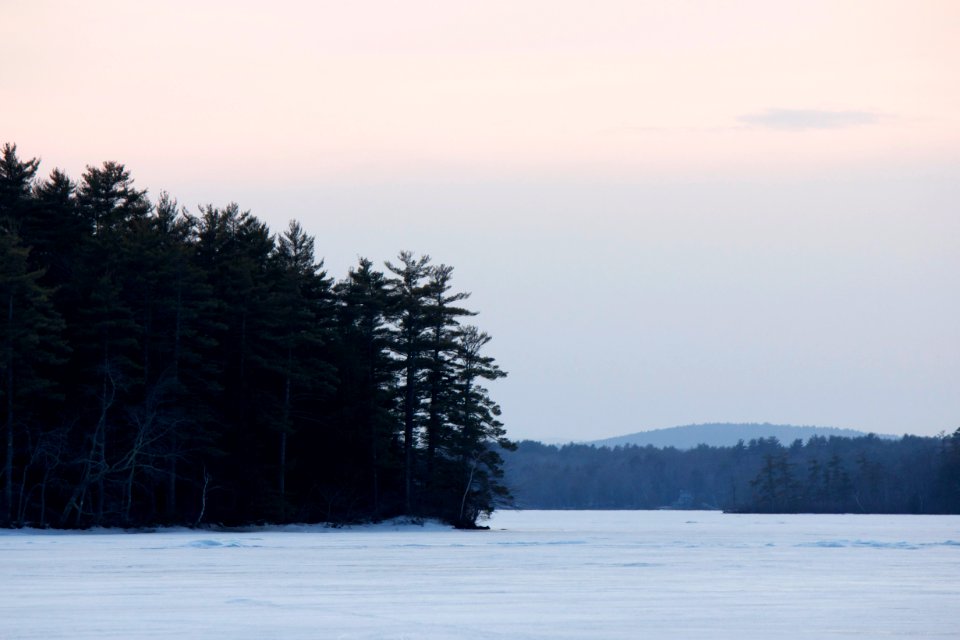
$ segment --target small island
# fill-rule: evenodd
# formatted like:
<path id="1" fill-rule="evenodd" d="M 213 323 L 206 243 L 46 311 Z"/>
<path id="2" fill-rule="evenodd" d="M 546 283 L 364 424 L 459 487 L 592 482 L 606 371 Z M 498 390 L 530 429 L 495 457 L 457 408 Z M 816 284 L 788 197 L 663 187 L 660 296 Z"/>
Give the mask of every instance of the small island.
<path id="1" fill-rule="evenodd" d="M 503 497 L 501 448 L 512 448 L 485 383 L 507 375 L 485 351 L 491 336 L 466 321 L 477 314 L 463 305 L 469 294 L 452 288 L 453 267 L 404 251 L 382 271 L 364 257 L 339 281 L 328 275 L 314 254 L 314 241 L 295 220 L 279 235 L 237 204 L 203 206 L 193 215 L 164 192 L 153 202 L 119 162 L 90 166 L 77 182 L 56 168 L 45 180 L 37 176 L 39 160 L 19 158 L 15 144 L 7 143 L 0 159 L 0 300 L 3 310 L 0 352 L 5 437 L 0 522 L 7 526 L 63 527 L 178 525 L 371 521 L 398 516 L 435 518 L 469 529 Z"/>

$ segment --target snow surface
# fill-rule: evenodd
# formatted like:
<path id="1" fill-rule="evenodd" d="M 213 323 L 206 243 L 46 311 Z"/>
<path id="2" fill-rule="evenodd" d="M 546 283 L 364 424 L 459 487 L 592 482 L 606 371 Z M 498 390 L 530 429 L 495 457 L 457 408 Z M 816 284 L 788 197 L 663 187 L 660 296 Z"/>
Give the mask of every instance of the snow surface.
<path id="1" fill-rule="evenodd" d="M 349 638 L 513 639 L 550 638 L 702 638 L 707 639 L 960 637 L 960 516 L 727 515 L 716 512 L 575 512 L 523 511 L 497 513 L 489 531 L 456 531 L 434 524 L 423 527 L 399 523 L 340 529 L 300 526 L 232 532 L 165 530 L 154 533 L 10 531 L 0 532 L 0 639 L 109 638 Z"/>

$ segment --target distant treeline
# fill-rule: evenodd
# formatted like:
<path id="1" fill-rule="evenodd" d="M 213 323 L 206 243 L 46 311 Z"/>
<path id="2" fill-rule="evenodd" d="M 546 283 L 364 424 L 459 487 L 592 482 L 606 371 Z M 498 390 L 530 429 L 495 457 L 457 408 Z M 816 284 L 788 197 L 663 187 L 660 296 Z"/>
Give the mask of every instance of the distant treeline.
<path id="1" fill-rule="evenodd" d="M 372 520 L 401 514 L 438 517 L 461 526 L 472 526 L 507 493 L 501 483 L 501 447 L 511 447 L 484 383 L 505 375 L 484 351 L 490 336 L 463 321 L 475 313 L 462 306 L 468 294 L 452 290 L 452 268 L 404 251 L 382 271 L 364 258 L 340 281 L 327 276 L 314 254 L 314 241 L 295 221 L 280 235 L 237 205 L 205 206 L 193 215 L 164 193 L 152 203 L 121 164 L 110 162 L 86 170 L 77 183 L 59 170 L 38 179 L 38 160 L 19 158 L 15 146 L 7 144 L 0 161 L 0 526 L 76 526 Z"/>
<path id="2" fill-rule="evenodd" d="M 816 437 L 784 445 L 774 438 L 755 439 L 732 447 L 700 446 L 691 450 L 631 446 L 610 448 L 581 445 L 550 446 L 530 441 L 520 442 L 517 450 L 506 456 L 506 477 L 519 507 L 546 509 L 653 509 L 657 508 L 712 509 L 747 512 L 882 513 L 960 513 L 960 429 L 946 437 L 904 437 L 896 441 L 872 436 L 856 438 Z"/>

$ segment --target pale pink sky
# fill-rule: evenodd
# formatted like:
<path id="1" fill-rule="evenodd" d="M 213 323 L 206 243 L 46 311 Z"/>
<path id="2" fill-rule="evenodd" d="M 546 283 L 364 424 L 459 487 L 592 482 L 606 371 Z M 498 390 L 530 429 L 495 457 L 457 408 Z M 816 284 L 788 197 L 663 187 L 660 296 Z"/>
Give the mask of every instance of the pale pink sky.
<path id="1" fill-rule="evenodd" d="M 186 204 L 238 202 L 277 228 L 300 218 L 337 278 L 362 254 L 379 262 L 409 248 L 455 266 L 457 286 L 472 292 L 479 324 L 493 335 L 492 353 L 511 375 L 494 389 L 513 437 L 588 439 L 693 422 L 764 421 L 931 434 L 960 427 L 960 299 L 956 287 L 960 268 L 960 2 L 948 1 L 709 1 L 409 0 L 398 2 L 0 0 L 0 141 L 16 142 L 25 157 L 41 156 L 43 174 L 58 165 L 77 178 L 85 165 L 117 159 L 154 195 L 163 188 Z"/>
<path id="2" fill-rule="evenodd" d="M 960 56 L 960 5 L 953 1 L 653 2 L 602 0 L 587 2 L 530 1 L 274 2 L 112 1 L 54 2 L 3 2 L 0 30 L 1 123 L 6 137 L 61 163 L 80 166 L 96 157 L 122 158 L 153 179 L 182 179 L 210 166 L 240 178 L 314 180 L 538 175 L 629 179 L 653 175 L 775 171 L 887 161 L 936 162 L 955 158 L 960 138 L 960 84 L 954 75 Z M 742 120 L 774 109 L 804 111 L 813 126 L 802 134 Z M 867 122 L 819 129 L 817 118 L 834 112 L 863 114 Z"/>

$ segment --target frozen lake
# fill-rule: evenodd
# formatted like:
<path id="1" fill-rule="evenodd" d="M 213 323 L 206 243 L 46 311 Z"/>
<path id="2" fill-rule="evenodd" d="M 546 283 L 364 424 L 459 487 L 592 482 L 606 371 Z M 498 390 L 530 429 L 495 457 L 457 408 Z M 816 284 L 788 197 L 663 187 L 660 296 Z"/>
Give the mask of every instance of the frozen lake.
<path id="1" fill-rule="evenodd" d="M 0 532 L 0 639 L 67 638 L 351 638 L 518 638 L 702 638 L 706 639 L 960 637 L 960 517 L 899 516 L 727 515 L 715 512 L 571 512 L 527 511 L 497 513 L 489 531 L 463 532 L 438 527 L 382 526 L 347 529 L 310 529 L 233 533 L 179 530 L 139 534 L 97 533 Z"/>

